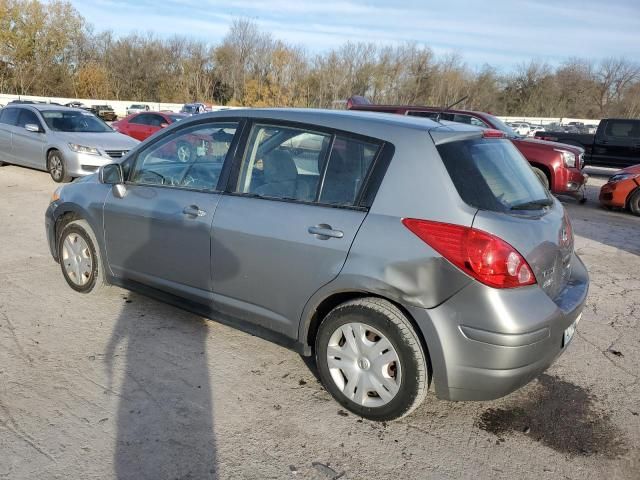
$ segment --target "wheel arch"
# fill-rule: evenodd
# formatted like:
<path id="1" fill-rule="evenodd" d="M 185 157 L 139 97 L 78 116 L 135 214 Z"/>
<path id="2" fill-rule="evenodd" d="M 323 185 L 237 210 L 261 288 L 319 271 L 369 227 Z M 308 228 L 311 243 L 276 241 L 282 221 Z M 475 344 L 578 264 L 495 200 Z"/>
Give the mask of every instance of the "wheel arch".
<path id="1" fill-rule="evenodd" d="M 639 185 L 634 188 L 634 189 L 630 191 L 625 200 L 624 207 L 627 210 L 631 209 L 630 208 L 630 204 L 632 196 L 640 192 L 640 185 Z"/>
<path id="2" fill-rule="evenodd" d="M 549 182 L 550 188 L 551 190 L 554 186 L 552 169 L 551 169 L 546 165 L 535 161 L 531 161 L 529 162 L 531 166 L 537 168 L 543 172 L 546 176 Z"/>
<path id="3" fill-rule="evenodd" d="M 71 222 L 77 220 L 83 220 L 88 223 L 99 243 L 98 247 L 103 251 L 104 251 L 103 245 L 101 243 L 101 238 L 91 217 L 88 212 L 76 204 L 72 203 L 63 203 L 57 207 L 53 216 L 54 224 L 54 251 L 57 252 L 58 244 L 61 234 L 65 226 Z"/>
<path id="4" fill-rule="evenodd" d="M 323 320 L 329 312 L 339 305 L 345 302 L 356 299 L 370 297 L 382 299 L 388 301 L 400 310 L 405 316 L 410 323 L 420 341 L 426 357 L 427 357 L 428 375 L 429 385 L 431 382 L 433 365 L 429 348 L 425 337 L 416 320 L 407 308 L 397 301 L 381 293 L 363 289 L 362 290 L 355 289 L 347 290 L 335 291 L 325 296 L 308 309 L 308 313 L 303 319 L 300 329 L 300 340 L 312 355 L 314 355 L 315 341 L 319 327 Z"/>

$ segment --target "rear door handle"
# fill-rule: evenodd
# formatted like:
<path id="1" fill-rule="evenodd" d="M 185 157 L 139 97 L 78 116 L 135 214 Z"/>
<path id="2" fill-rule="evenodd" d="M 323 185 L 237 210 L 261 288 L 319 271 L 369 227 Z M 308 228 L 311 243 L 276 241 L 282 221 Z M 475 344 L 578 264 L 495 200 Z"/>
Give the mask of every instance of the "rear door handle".
<path id="1" fill-rule="evenodd" d="M 334 230 L 330 225 L 326 224 L 320 224 L 315 226 L 310 226 L 308 229 L 308 233 L 314 235 L 319 239 L 323 240 L 327 240 L 331 238 L 343 238 L 344 234 L 341 230 Z"/>
<path id="2" fill-rule="evenodd" d="M 186 215 L 194 217 L 203 217 L 206 215 L 206 211 L 200 209 L 198 206 L 194 205 L 189 205 L 191 206 L 188 206 L 183 209 L 183 213 Z"/>

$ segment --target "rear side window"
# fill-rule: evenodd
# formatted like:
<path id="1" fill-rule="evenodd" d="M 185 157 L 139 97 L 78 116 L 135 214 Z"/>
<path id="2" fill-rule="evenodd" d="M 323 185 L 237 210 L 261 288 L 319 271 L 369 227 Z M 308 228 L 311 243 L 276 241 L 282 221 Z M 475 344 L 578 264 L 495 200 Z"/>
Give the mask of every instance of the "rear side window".
<path id="1" fill-rule="evenodd" d="M 509 140 L 491 139 L 472 139 L 441 144 L 437 148 L 445 166 L 461 198 L 468 204 L 479 209 L 502 212 L 517 209 L 532 202 L 549 202 L 549 195 L 525 159 Z"/>
<path id="2" fill-rule="evenodd" d="M 620 138 L 640 138 L 640 121 L 628 120 L 612 120 L 608 121 L 605 131 L 605 135 Z"/>
<path id="3" fill-rule="evenodd" d="M 379 144 L 345 136 L 285 126 L 255 125 L 252 130 L 240 170 L 240 174 L 236 191 L 262 197 L 311 202 L 340 206 L 354 206 L 379 148 Z"/>
<path id="4" fill-rule="evenodd" d="M 17 108 L 4 108 L 0 113 L 0 123 L 5 124 L 12 125 L 16 125 L 19 113 L 21 109 Z"/>
<path id="5" fill-rule="evenodd" d="M 337 136 L 334 141 L 329 158 L 319 201 L 323 203 L 335 205 L 353 205 L 377 153 L 379 145 L 351 138 Z"/>

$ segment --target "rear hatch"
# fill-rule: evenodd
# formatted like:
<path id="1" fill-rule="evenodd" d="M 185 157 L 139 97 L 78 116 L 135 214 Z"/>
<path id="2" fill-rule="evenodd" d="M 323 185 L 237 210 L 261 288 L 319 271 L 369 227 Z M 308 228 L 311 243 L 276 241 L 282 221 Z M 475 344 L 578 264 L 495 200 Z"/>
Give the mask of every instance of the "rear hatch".
<path id="1" fill-rule="evenodd" d="M 461 198 L 468 204 L 478 209 L 472 227 L 492 234 L 507 242 L 521 254 L 530 266 L 540 287 L 552 298 L 556 298 L 566 285 L 570 275 L 570 266 L 573 249 L 573 239 L 570 225 L 561 204 L 550 195 L 519 151 L 509 140 L 500 138 L 484 138 L 480 132 L 472 136 L 467 132 L 459 135 L 432 135 L 444 164 Z"/>

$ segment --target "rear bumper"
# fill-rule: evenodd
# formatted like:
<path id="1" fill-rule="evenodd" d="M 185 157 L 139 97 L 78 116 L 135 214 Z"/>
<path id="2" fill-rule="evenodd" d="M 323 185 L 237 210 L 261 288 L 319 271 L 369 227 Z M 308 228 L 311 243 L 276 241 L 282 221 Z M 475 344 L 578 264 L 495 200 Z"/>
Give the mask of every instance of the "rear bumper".
<path id="1" fill-rule="evenodd" d="M 433 371 L 432 379 L 437 397 L 450 400 L 489 400 L 502 397 L 525 385 L 551 365 L 566 348 L 564 344 L 564 330 L 581 317 L 588 290 L 588 273 L 580 260 L 575 254 L 572 263 L 572 275 L 564 291 L 554 301 L 537 286 L 506 290 L 493 289 L 474 282 L 438 307 L 431 309 L 409 308 L 422 331 L 428 347 Z"/>

